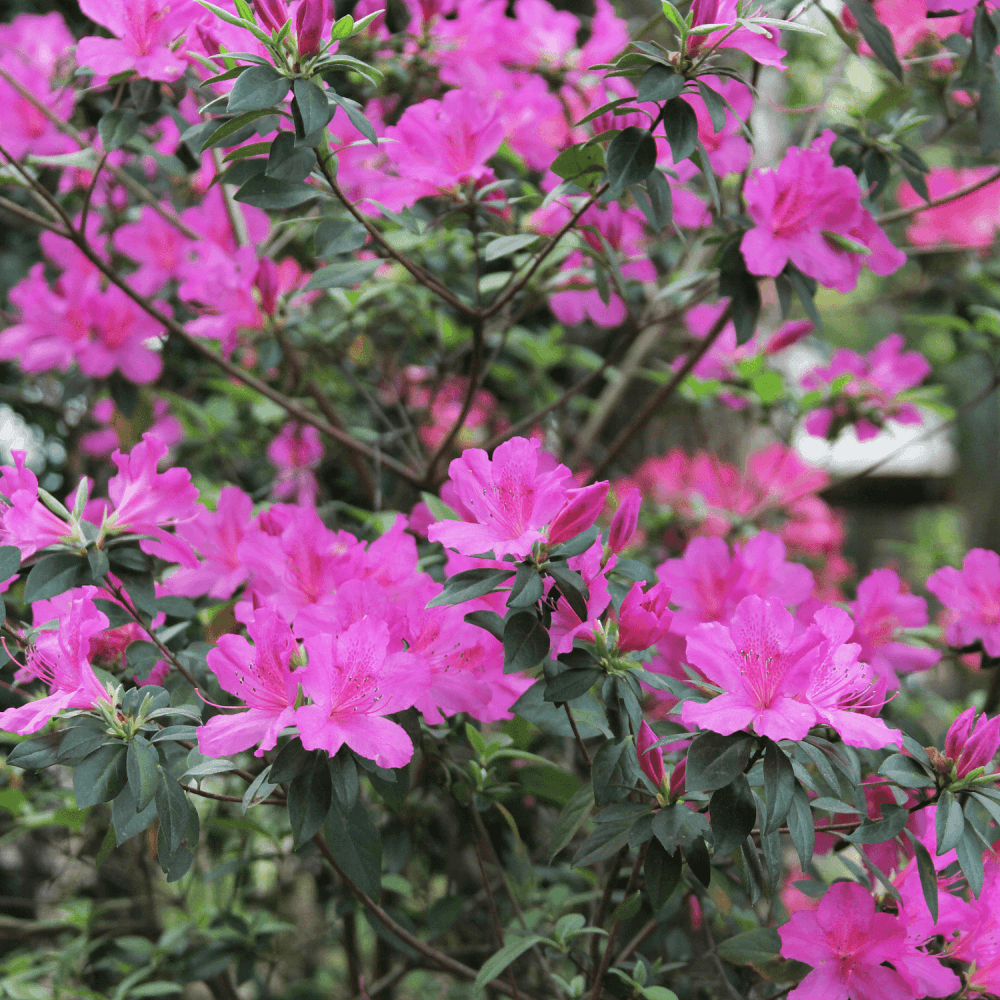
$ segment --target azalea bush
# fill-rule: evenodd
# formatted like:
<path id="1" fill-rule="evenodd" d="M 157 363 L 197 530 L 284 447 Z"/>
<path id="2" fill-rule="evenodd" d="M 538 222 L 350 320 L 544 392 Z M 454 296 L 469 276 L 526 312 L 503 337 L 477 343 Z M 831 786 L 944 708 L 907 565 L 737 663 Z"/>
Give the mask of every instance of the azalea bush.
<path id="1" fill-rule="evenodd" d="M 1000 715 L 1000 556 L 936 525 L 864 573 L 845 550 L 845 518 L 823 498 L 832 476 L 803 457 L 813 445 L 943 435 L 1000 386 L 1000 264 L 991 252 L 1000 223 L 1000 14 L 988 0 L 662 1 L 628 23 L 606 0 L 575 13 L 541 0 L 359 0 L 82 0 L 70 14 L 24 12 L 0 27 L 0 209 L 5 225 L 0 496 L 2 623 L 0 994 L 17 999 L 435 997 L 870 1000 L 1000 994 Z"/>

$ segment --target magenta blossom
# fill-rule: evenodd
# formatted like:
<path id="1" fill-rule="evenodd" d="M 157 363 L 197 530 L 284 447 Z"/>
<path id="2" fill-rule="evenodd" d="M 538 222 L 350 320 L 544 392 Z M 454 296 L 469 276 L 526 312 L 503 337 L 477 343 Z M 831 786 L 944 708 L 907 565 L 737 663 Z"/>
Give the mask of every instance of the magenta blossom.
<path id="1" fill-rule="evenodd" d="M 990 718 L 983 714 L 975 721 L 976 708 L 972 706 L 960 715 L 950 727 L 945 739 L 944 752 L 946 757 L 955 762 L 957 777 L 962 778 L 978 768 L 989 768 L 1000 746 L 1000 715 Z"/>
<path id="2" fill-rule="evenodd" d="M 199 750 L 207 756 L 222 757 L 256 746 L 255 756 L 262 756 L 264 751 L 273 749 L 283 729 L 293 723 L 299 679 L 290 671 L 290 660 L 298 647 L 287 624 L 275 610 L 261 607 L 247 625 L 247 630 L 254 641 L 254 646 L 241 636 L 227 634 L 220 637 L 217 648 L 208 653 L 207 662 L 223 689 L 238 697 L 248 706 L 247 711 L 234 715 L 219 714 L 198 729 Z"/>
<path id="3" fill-rule="evenodd" d="M 624 599 L 618 612 L 618 632 L 617 649 L 621 653 L 645 650 L 655 645 L 666 635 L 674 614 L 669 608 L 671 589 L 660 582 L 644 593 L 641 582 L 636 582 Z"/>
<path id="4" fill-rule="evenodd" d="M 425 665 L 419 657 L 409 653 L 388 653 L 389 631 L 386 623 L 366 618 L 349 627 L 341 636 L 318 635 L 304 641 L 310 661 L 302 673 L 302 688 L 313 703 L 298 709 L 296 717 L 303 745 L 308 750 L 323 748 L 333 757 L 345 742 L 354 751 L 383 767 L 401 767 L 411 759 L 414 747 L 404 728 L 383 716 L 411 707 L 428 688 L 429 678 Z"/>
<path id="5" fill-rule="evenodd" d="M 901 268 L 907 257 L 891 244 L 868 210 L 863 207 L 857 179 L 848 166 L 835 167 L 829 150 L 836 136 L 828 129 L 808 148 L 790 148 L 776 170 L 762 168 L 754 171 L 744 188 L 747 210 L 757 227 L 746 231 L 740 244 L 748 269 L 756 275 L 778 276 L 789 261 L 821 284 L 845 293 L 855 288 L 863 263 L 876 274 L 887 275 Z"/>
<path id="6" fill-rule="evenodd" d="M 876 569 L 858 584 L 856 600 L 850 605 L 855 624 L 855 631 L 851 640 L 860 644 L 860 658 L 870 664 L 876 675 L 885 680 L 890 690 L 899 687 L 899 675 L 926 670 L 935 665 L 941 658 L 940 651 L 924 646 L 912 645 L 900 640 L 901 634 L 906 628 L 918 628 L 928 625 L 927 601 L 917 595 L 904 592 L 898 574 L 890 569 Z"/>
<path id="7" fill-rule="evenodd" d="M 553 655 L 569 652 L 573 647 L 574 638 L 578 636 L 591 642 L 601 627 L 599 619 L 610 603 L 607 575 L 614 567 L 617 557 L 613 557 L 602 566 L 603 547 L 599 538 L 583 553 L 567 560 L 568 568 L 579 573 L 588 589 L 587 614 L 583 620 L 561 594 L 552 613 L 551 627 L 549 631 Z"/>
<path id="8" fill-rule="evenodd" d="M 610 484 L 606 480 L 578 489 L 568 490 L 566 503 L 553 520 L 548 533 L 549 542 L 553 544 L 564 542 L 589 529 L 595 522 L 603 509 Z"/>
<path id="9" fill-rule="evenodd" d="M 642 501 L 641 493 L 637 488 L 633 488 L 620 503 L 612 519 L 608 537 L 608 545 L 611 552 L 619 553 L 625 549 L 635 534 L 638 527 L 638 519 Z"/>
<path id="10" fill-rule="evenodd" d="M 319 487 L 313 470 L 323 457 L 324 451 L 318 430 L 311 426 L 287 423 L 268 447 L 267 456 L 279 471 L 273 490 L 274 498 L 281 500 L 289 500 L 302 506 L 315 506 Z"/>
<path id="11" fill-rule="evenodd" d="M 467 556 L 492 551 L 498 560 L 509 553 L 520 559 L 529 554 L 534 543 L 546 537 L 542 530 L 562 508 L 568 496 L 567 482 L 571 477 L 569 470 L 561 464 L 546 472 L 539 472 L 538 441 L 517 437 L 498 446 L 491 461 L 483 449 L 469 449 L 450 463 L 449 472 L 463 520 L 445 520 L 429 526 L 428 537 Z"/>
<path id="12" fill-rule="evenodd" d="M 927 589 L 936 596 L 946 608 L 956 613 L 947 630 L 947 640 L 953 647 L 960 648 L 981 640 L 988 656 L 1000 656 L 1000 557 L 993 551 L 976 548 L 969 551 L 965 557 L 961 571 L 951 567 L 944 567 L 936 571 L 927 581 Z"/>
<path id="13" fill-rule="evenodd" d="M 91 36 L 80 40 L 77 50 L 77 64 L 91 68 L 99 76 L 106 77 L 134 69 L 140 77 L 161 81 L 173 81 L 183 75 L 187 64 L 170 45 L 200 16 L 201 8 L 187 0 L 80 0 L 80 9 L 87 17 L 108 29 L 115 38 L 109 39 Z"/>
<path id="14" fill-rule="evenodd" d="M 902 350 L 905 342 L 900 334 L 890 334 L 864 357 L 846 348 L 835 351 L 828 366 L 815 368 L 801 380 L 805 389 L 824 391 L 834 382 L 845 376 L 851 377 L 828 405 L 814 411 L 805 421 L 805 429 L 812 435 L 834 439 L 845 424 L 853 423 L 858 440 L 867 440 L 876 436 L 888 418 L 903 424 L 921 424 L 923 419 L 919 411 L 912 403 L 898 400 L 900 394 L 919 385 L 932 369 L 922 353 Z"/>
<path id="15" fill-rule="evenodd" d="M 918 953 L 907 944 L 905 923 L 897 915 L 876 912 L 871 894 L 857 883 L 839 882 L 830 887 L 815 911 L 799 910 L 780 930 L 783 957 L 806 962 L 814 969 L 789 995 L 789 1000 L 914 1000 L 925 996 L 942 997 L 961 988 L 959 979 L 932 957 Z"/>
<path id="16" fill-rule="evenodd" d="M 109 627 L 109 620 L 88 597 L 80 597 L 72 600 L 65 615 L 61 617 L 58 630 L 42 631 L 27 652 L 25 666 L 18 674 L 17 680 L 40 679 L 50 686 L 48 695 L 20 706 L 7 709 L 0 714 L 0 730 L 26 735 L 36 732 L 63 709 L 90 709 L 98 700 L 109 700 L 90 663 L 91 638 Z"/>
<path id="17" fill-rule="evenodd" d="M 323 38 L 323 32 L 325 21 L 325 9 L 327 5 L 323 0 L 301 0 L 295 15 L 296 36 L 299 56 L 303 58 L 309 58 L 319 54 Z"/>
<path id="18" fill-rule="evenodd" d="M 72 538 L 74 533 L 72 527 L 53 513 L 39 498 L 37 477 L 25 466 L 26 452 L 18 450 L 11 452 L 16 466 L 0 466 L 0 494 L 9 499 L 10 506 L 0 506 L 0 545 L 13 545 L 19 548 L 24 559 L 54 543 Z"/>
<path id="19" fill-rule="evenodd" d="M 653 747 L 658 740 L 657 735 L 643 719 L 640 726 L 640 730 L 636 738 L 636 747 L 640 767 L 656 788 L 661 788 L 665 778 L 665 772 L 662 747 Z"/>
<path id="20" fill-rule="evenodd" d="M 694 0 L 689 11 L 693 17 L 692 27 L 714 24 L 722 25 L 718 30 L 707 35 L 692 35 L 688 41 L 689 50 L 693 56 L 703 49 L 716 47 L 742 50 L 758 63 L 784 69 L 783 57 L 788 53 L 777 44 L 781 33 L 773 27 L 764 28 L 758 33 L 742 27 L 733 31 L 729 26 L 737 21 L 737 0 Z M 759 13 L 759 9 L 755 11 L 748 7 L 744 11 L 745 18 Z"/>

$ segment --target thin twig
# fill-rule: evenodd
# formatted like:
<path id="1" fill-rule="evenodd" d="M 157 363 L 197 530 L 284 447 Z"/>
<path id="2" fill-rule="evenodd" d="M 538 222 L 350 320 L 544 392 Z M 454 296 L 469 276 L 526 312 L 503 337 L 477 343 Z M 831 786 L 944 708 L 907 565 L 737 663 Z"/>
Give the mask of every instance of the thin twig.
<path id="1" fill-rule="evenodd" d="M 923 202 L 908 208 L 903 208 L 888 212 L 876 217 L 876 222 L 883 225 L 905 219 L 931 208 L 937 207 L 959 199 L 980 189 L 1000 179 L 1000 166 L 987 176 L 971 184 L 929 201 Z"/>
<path id="2" fill-rule="evenodd" d="M 242 797 L 210 792 L 196 786 L 192 786 L 181 784 L 181 788 L 186 792 L 217 801 L 240 803 L 244 802 Z M 277 805 L 284 806 L 288 803 L 285 798 L 273 798 L 269 797 L 259 801 L 255 804 Z"/>
<path id="3" fill-rule="evenodd" d="M 588 767 L 592 767 L 592 760 L 583 741 L 570 707 L 569 702 L 564 702 L 563 706 L 573 731 L 578 746 L 582 753 Z"/>
<path id="4" fill-rule="evenodd" d="M 68 233 L 61 227 L 52 221 L 1 196 L 0 197 L 0 208 L 28 221 L 33 224 L 66 238 L 70 238 Z"/>
<path id="5" fill-rule="evenodd" d="M 658 925 L 656 919 L 650 919 L 626 946 L 615 958 L 613 963 L 616 967 L 627 961 L 656 928 Z"/>

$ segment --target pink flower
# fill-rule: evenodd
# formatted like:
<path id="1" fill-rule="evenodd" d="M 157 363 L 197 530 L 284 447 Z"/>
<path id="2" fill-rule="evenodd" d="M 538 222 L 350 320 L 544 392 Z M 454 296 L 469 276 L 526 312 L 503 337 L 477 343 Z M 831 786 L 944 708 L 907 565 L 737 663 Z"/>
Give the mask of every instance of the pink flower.
<path id="1" fill-rule="evenodd" d="M 589 641 L 600 627 L 599 619 L 608 606 L 610 599 L 606 574 L 614 568 L 616 560 L 614 556 L 602 567 L 603 548 L 599 538 L 582 554 L 568 559 L 567 564 L 570 569 L 580 574 L 588 589 L 587 612 L 585 619 L 581 619 L 561 594 L 553 611 L 549 633 L 553 655 L 569 652 L 573 647 L 573 639 L 578 636 Z"/>
<path id="2" fill-rule="evenodd" d="M 877 913 L 870 893 L 857 883 L 838 882 L 827 891 L 816 910 L 799 910 L 780 930 L 783 957 L 813 964 L 813 970 L 789 995 L 789 1000 L 915 1000 L 923 996 L 944 996 L 961 986 L 959 980 L 927 955 L 918 957 L 934 964 L 942 973 L 937 982 L 928 983 L 932 992 L 918 992 L 898 968 L 907 965 L 912 956 L 906 942 L 906 927 L 899 917 L 886 913 Z M 937 991 L 945 977 L 949 980 L 948 988 Z"/>
<path id="3" fill-rule="evenodd" d="M 397 125 L 386 129 L 386 137 L 397 140 L 386 144 L 385 151 L 401 177 L 422 181 L 427 185 L 427 194 L 451 190 L 458 186 L 493 177 L 493 171 L 485 164 L 497 151 L 504 139 L 504 130 L 497 110 L 484 105 L 480 98 L 467 90 L 447 91 L 441 101 L 429 100 L 410 107 L 403 113 Z"/>
<path id="4" fill-rule="evenodd" d="M 625 653 L 649 649 L 662 639 L 669 629 L 673 614 L 669 607 L 671 590 L 660 582 L 644 593 L 641 582 L 636 582 L 624 599 L 618 612 L 618 633 L 617 648 L 620 653 Z"/>
<path id="5" fill-rule="evenodd" d="M 280 30 L 289 19 L 289 12 L 285 0 L 253 0 L 254 10 L 262 25 L 267 31 L 272 32 Z"/>
<path id="6" fill-rule="evenodd" d="M 857 179 L 849 167 L 835 167 L 829 150 L 836 136 L 828 129 L 808 149 L 790 148 L 777 169 L 757 169 L 744 186 L 747 211 L 757 226 L 744 234 L 741 247 L 748 269 L 755 274 L 777 277 L 789 261 L 823 285 L 846 293 L 855 288 L 863 263 L 876 274 L 887 275 L 899 269 L 906 261 L 905 255 L 893 247 L 868 210 L 863 207 Z M 868 255 L 850 250 L 829 239 L 827 232 L 867 247 Z"/>
<path id="7" fill-rule="evenodd" d="M 273 608 L 260 608 L 247 624 L 247 630 L 254 641 L 253 645 L 240 636 L 226 634 L 220 637 L 217 648 L 208 653 L 207 662 L 223 689 L 241 699 L 248 707 L 247 711 L 234 715 L 219 714 L 198 729 L 199 750 L 207 756 L 222 757 L 256 746 L 255 757 L 275 747 L 278 735 L 294 721 L 299 678 L 290 671 L 290 660 L 297 647 L 289 626 Z"/>
<path id="8" fill-rule="evenodd" d="M 805 430 L 817 436 L 835 438 L 845 424 L 853 423 L 858 440 L 867 440 L 876 436 L 888 418 L 903 424 L 921 424 L 923 419 L 918 409 L 911 403 L 897 400 L 900 394 L 920 384 L 931 371 L 930 364 L 919 351 L 902 351 L 905 342 L 901 334 L 891 334 L 874 347 L 866 357 L 844 348 L 835 351 L 828 366 L 815 368 L 802 379 L 803 388 L 822 390 L 846 374 L 851 377 L 830 404 L 813 411 L 805 421 Z"/>
<path id="9" fill-rule="evenodd" d="M 275 499 L 285 499 L 304 506 L 315 506 L 318 490 L 318 483 L 313 469 L 323 457 L 324 451 L 318 431 L 312 426 L 288 423 L 268 447 L 267 456 L 278 469 L 278 476 L 273 489 Z"/>
<path id="10" fill-rule="evenodd" d="M 610 551 L 618 554 L 625 549 L 636 532 L 638 525 L 638 518 L 642 500 L 639 490 L 634 488 L 625 497 L 621 502 L 612 519 L 609 531 L 608 544 Z"/>
<path id="11" fill-rule="evenodd" d="M 19 681 L 35 677 L 49 685 L 49 694 L 24 705 L 7 709 L 0 714 L 0 729 L 24 735 L 36 732 L 63 709 L 90 709 L 99 700 L 107 700 L 108 696 L 89 663 L 92 636 L 109 627 L 109 619 L 86 596 L 73 599 L 57 630 L 41 632 L 26 656 L 26 665 L 18 674 Z"/>
<path id="12" fill-rule="evenodd" d="M 557 544 L 566 541 L 587 530 L 594 524 L 603 509 L 610 484 L 606 481 L 601 481 L 582 488 L 568 490 L 566 502 L 551 523 L 548 534 L 550 544 Z"/>
<path id="13" fill-rule="evenodd" d="M 538 441 L 517 437 L 498 446 L 491 461 L 482 449 L 469 449 L 450 463 L 449 473 L 464 521 L 448 520 L 431 525 L 428 530 L 428 538 L 466 555 L 477 555 L 491 550 L 498 560 L 509 553 L 520 559 L 530 553 L 533 543 L 546 537 L 542 530 L 562 508 L 568 495 L 567 482 L 572 475 L 562 464 L 547 472 L 539 472 Z"/>
<path id="14" fill-rule="evenodd" d="M 115 38 L 85 37 L 79 43 L 77 50 L 77 63 L 92 69 L 98 76 L 107 77 L 129 70 L 135 70 L 139 76 L 152 80 L 171 81 L 183 76 L 187 63 L 171 49 L 171 44 L 201 13 L 201 9 L 187 0 L 81 0 L 80 9 L 87 17 L 108 29 Z"/>
<path id="15" fill-rule="evenodd" d="M 951 567 L 944 567 L 936 571 L 927 581 L 927 589 L 937 597 L 945 607 L 957 613 L 945 632 L 948 642 L 954 647 L 964 647 L 980 639 L 988 656 L 1000 656 L 1000 557 L 993 551 L 977 548 L 968 551 L 961 571 Z"/>
<path id="16" fill-rule="evenodd" d="M 984 714 L 974 721 L 976 710 L 973 705 L 960 715 L 950 727 L 945 739 L 944 752 L 946 757 L 954 761 L 958 778 L 962 778 L 978 768 L 989 768 L 1000 746 L 1000 716 L 989 718 Z"/>
<path id="17" fill-rule="evenodd" d="M 941 658 L 941 652 L 929 647 L 911 645 L 898 639 L 900 632 L 907 628 L 918 628 L 928 625 L 927 603 L 922 597 L 904 592 L 898 574 L 890 569 L 877 569 L 858 584 L 856 600 L 851 604 L 851 612 L 855 622 L 855 630 L 852 640 L 861 644 L 860 658 L 871 665 L 877 676 L 885 680 L 890 690 L 899 686 L 898 673 L 909 673 L 926 670 L 935 665 Z"/>
<path id="18" fill-rule="evenodd" d="M 761 35 L 742 27 L 733 32 L 728 26 L 706 35 L 691 36 L 687 42 L 690 54 L 697 54 L 701 49 L 716 46 L 726 49 L 737 49 L 743 51 L 758 63 L 784 69 L 783 57 L 788 53 L 778 46 L 779 32 L 772 27 L 764 28 Z M 693 16 L 692 27 L 710 24 L 732 25 L 737 20 L 737 0 L 693 0 L 690 11 Z M 743 16 L 751 16 L 759 12 L 747 8 Z"/>
<path id="19" fill-rule="evenodd" d="M 301 686 L 313 703 L 297 710 L 296 719 L 303 745 L 308 750 L 323 748 L 332 756 L 345 743 L 356 752 L 383 767 L 401 767 L 412 758 L 413 746 L 404 729 L 384 716 L 408 708 L 416 702 L 428 687 L 429 677 L 421 659 L 409 653 L 387 653 L 389 631 L 385 622 L 365 618 L 348 628 L 341 636 L 317 635 L 304 641 L 310 662 L 302 672 Z"/>
<path id="20" fill-rule="evenodd" d="M 907 237 L 912 244 L 919 246 L 938 246 L 942 244 L 963 247 L 990 247 L 1000 224 L 1000 180 L 949 203 L 920 211 L 907 229 Z M 990 167 L 959 169 L 943 167 L 931 170 L 925 177 L 930 198 L 933 200 L 980 181 L 993 171 Z M 903 183 L 898 190 L 897 196 L 901 207 L 910 208 L 924 204 L 922 197 L 907 183 Z M 930 20 L 926 24 L 937 24 L 938 20 Z"/>
<path id="21" fill-rule="evenodd" d="M 0 494 L 10 499 L 10 507 L 0 506 L 0 545 L 12 545 L 19 548 L 24 559 L 54 543 L 73 536 L 73 528 L 49 510 L 39 498 L 37 477 L 25 465 L 26 453 L 16 449 L 12 454 L 15 463 L 15 467 L 5 466 L 0 467 Z"/>
<path id="22" fill-rule="evenodd" d="M 54 12 L 44 15 L 19 14 L 10 24 L 0 25 L 0 66 L 60 119 L 67 120 L 72 116 L 75 96 L 71 87 L 53 88 L 54 78 L 58 75 L 60 61 L 69 54 L 75 42 L 60 14 Z M 5 80 L 0 80 L 0 106 L 4 107 L 3 144 L 12 157 L 20 158 L 27 154 L 50 155 L 71 152 L 76 148 L 71 139 L 63 133 L 37 108 Z"/>
<path id="23" fill-rule="evenodd" d="M 703 99 L 692 94 L 683 97 L 695 110 L 698 121 L 698 137 L 705 147 L 712 168 L 722 176 L 743 171 L 751 160 L 751 148 L 743 133 L 743 124 L 749 119 L 753 106 L 753 97 L 747 86 L 739 81 L 721 77 L 700 77 L 700 81 L 722 95 L 733 110 L 727 107 L 724 127 L 716 132 Z"/>
<path id="24" fill-rule="evenodd" d="M 739 603 L 729 626 L 714 622 L 697 626 L 687 637 L 687 661 L 723 690 L 722 694 L 704 703 L 684 701 L 681 717 L 684 723 L 727 735 L 752 726 L 756 734 L 777 741 L 783 739 L 801 740 L 817 720 L 816 710 L 797 698 L 808 684 L 816 656 L 817 637 L 810 633 L 794 638 L 794 619 L 778 601 L 749 596 Z"/>
<path id="25" fill-rule="evenodd" d="M 295 15 L 296 36 L 299 56 L 303 58 L 309 58 L 319 54 L 322 41 L 325 18 L 325 6 L 324 0 L 301 0 Z"/>
<path id="26" fill-rule="evenodd" d="M 665 777 L 665 770 L 663 760 L 663 751 L 661 747 L 653 748 L 659 737 L 643 719 L 640 726 L 640 730 L 636 738 L 636 747 L 640 767 L 656 788 L 662 787 Z"/>

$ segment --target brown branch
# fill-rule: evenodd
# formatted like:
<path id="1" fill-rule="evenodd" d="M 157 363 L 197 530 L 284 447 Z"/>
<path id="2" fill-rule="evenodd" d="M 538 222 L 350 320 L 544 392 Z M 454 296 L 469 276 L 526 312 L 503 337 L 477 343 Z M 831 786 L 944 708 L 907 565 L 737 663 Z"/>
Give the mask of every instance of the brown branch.
<path id="1" fill-rule="evenodd" d="M 980 189 L 1000 179 L 1000 166 L 987 176 L 971 184 L 939 197 L 916 205 L 909 208 L 903 208 L 888 212 L 876 217 L 876 222 L 883 225 L 905 219 L 931 208 L 937 207 L 959 199 Z"/>
<path id="2" fill-rule="evenodd" d="M 652 933 L 658 925 L 656 919 L 651 919 L 640 930 L 619 954 L 615 957 L 614 962 L 615 966 L 619 965 L 628 960 L 641 945 Z"/>
<path id="3" fill-rule="evenodd" d="M 478 974 L 477 970 L 463 964 L 428 944 L 399 924 L 380 906 L 349 878 L 338 865 L 321 834 L 317 834 L 313 840 L 325 860 L 364 907 L 389 931 L 444 971 L 447 971 L 466 981 L 474 981 Z M 499 980 L 495 980 L 487 986 L 507 996 L 514 997 L 514 993 L 508 985 Z"/>
<path id="4" fill-rule="evenodd" d="M 578 746 L 582 753 L 588 767 L 592 767 L 592 761 L 582 738 L 568 702 L 564 702 L 563 706 L 572 729 Z"/>
<path id="5" fill-rule="evenodd" d="M 638 432 L 643 429 L 662 405 L 668 401 L 686 377 L 717 340 L 730 317 L 730 309 L 727 307 L 707 334 L 689 354 L 681 368 L 675 373 L 674 377 L 651 397 L 633 421 L 619 433 L 609 448 L 607 453 L 588 478 L 588 482 L 596 481 L 621 451 Z"/>
<path id="6" fill-rule="evenodd" d="M 54 222 L 1 196 L 0 197 L 0 208 L 20 217 L 33 224 L 67 238 L 70 238 L 68 233 Z"/>
<path id="7" fill-rule="evenodd" d="M 345 425 L 330 400 L 322 390 L 316 380 L 310 380 L 307 386 L 307 390 L 314 400 L 318 408 L 330 425 L 337 428 L 347 434 Z M 372 472 L 365 463 L 361 455 L 354 451 L 348 450 L 348 460 L 361 480 L 363 486 L 369 498 L 374 498 L 376 494 L 376 483 Z M 386 456 L 381 456 L 383 462 Z"/>
<path id="8" fill-rule="evenodd" d="M 239 803 L 243 803 L 243 798 L 219 793 L 213 793 L 195 786 L 181 784 L 180 787 L 186 792 L 217 801 Z M 287 804 L 285 799 L 270 797 L 259 801 L 257 804 L 278 805 L 283 806 Z"/>

